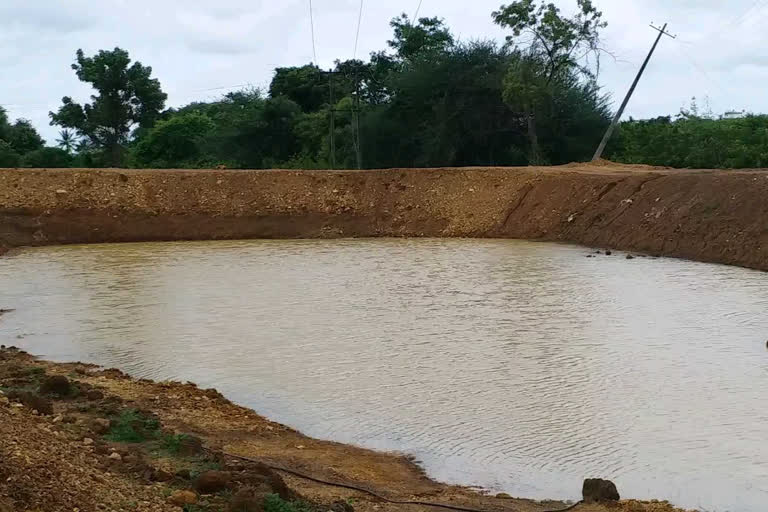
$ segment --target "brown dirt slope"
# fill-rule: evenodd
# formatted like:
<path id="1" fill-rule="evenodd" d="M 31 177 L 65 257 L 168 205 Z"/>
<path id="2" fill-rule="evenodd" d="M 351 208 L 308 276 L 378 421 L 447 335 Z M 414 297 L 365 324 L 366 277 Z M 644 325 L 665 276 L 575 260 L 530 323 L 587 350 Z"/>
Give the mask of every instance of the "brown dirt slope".
<path id="1" fill-rule="evenodd" d="M 177 492 L 187 492 L 197 499 L 196 512 L 233 511 L 232 502 L 249 482 L 263 474 L 263 466 L 243 464 L 225 453 L 254 458 L 331 481 L 358 485 L 395 500 L 419 500 L 496 512 L 537 512 L 565 507 L 559 502 L 538 503 L 529 500 L 494 497 L 460 487 L 443 485 L 428 479 L 418 467 L 403 456 L 370 451 L 352 446 L 312 439 L 229 402 L 214 390 L 202 390 L 191 384 L 132 380 L 117 370 L 101 370 L 91 365 L 46 363 L 14 349 L 0 349 L 0 385 L 8 396 L 0 396 L 0 510 L 83 511 L 167 511 L 181 510 L 169 501 Z M 442 509 L 386 503 L 363 493 L 322 485 L 282 473 L 287 489 L 279 491 L 316 505 L 306 512 L 323 512 L 339 500 L 352 501 L 357 512 L 434 511 Z M 66 376 L 74 391 L 65 397 L 41 397 L 53 403 L 53 414 L 41 415 L 13 399 L 15 388 L 35 389 L 52 376 Z M 157 433 L 131 444 L 110 439 L 125 410 L 138 411 L 145 417 L 160 420 Z M 669 503 L 626 501 L 608 507 L 593 505 L 577 507 L 577 512 L 677 512 Z M 181 475 L 183 469 L 201 472 L 214 465 L 216 473 L 225 475 L 231 485 L 212 495 L 196 495 L 201 480 Z M 210 450 L 190 453 L 168 451 L 167 444 L 152 438 L 168 439 L 175 434 L 186 434 L 188 439 L 200 439 Z M 275 493 L 285 485 L 272 486 Z"/>
<path id="2" fill-rule="evenodd" d="M 768 270 L 768 176 L 765 170 L 717 171 L 677 170 L 603 163 L 540 168 L 395 169 L 370 171 L 332 171 L 96 170 L 76 169 L 56 170 L 0 169 L 0 246 L 131 241 L 202 239 L 408 236 L 449 237 L 504 237 L 567 242 L 729 264 Z"/>

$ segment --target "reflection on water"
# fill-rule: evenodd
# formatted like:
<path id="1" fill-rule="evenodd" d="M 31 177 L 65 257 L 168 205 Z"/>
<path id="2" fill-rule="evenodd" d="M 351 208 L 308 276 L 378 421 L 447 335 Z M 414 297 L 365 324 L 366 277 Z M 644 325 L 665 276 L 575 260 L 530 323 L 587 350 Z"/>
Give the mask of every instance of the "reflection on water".
<path id="1" fill-rule="evenodd" d="M 768 353 L 768 274 L 741 269 L 664 259 L 585 258 L 585 248 L 510 241 L 428 240 L 339 241 L 264 241 L 77 246 L 28 250 L 0 260 L 0 307 L 18 309 L 0 320 L 0 340 L 55 360 L 82 360 L 118 367 L 144 378 L 192 380 L 314 436 L 415 454 L 435 478 L 538 498 L 577 498 L 584 476 L 612 477 L 624 495 L 644 498 L 665 497 L 679 504 L 711 510 L 762 511 L 768 507 Z"/>

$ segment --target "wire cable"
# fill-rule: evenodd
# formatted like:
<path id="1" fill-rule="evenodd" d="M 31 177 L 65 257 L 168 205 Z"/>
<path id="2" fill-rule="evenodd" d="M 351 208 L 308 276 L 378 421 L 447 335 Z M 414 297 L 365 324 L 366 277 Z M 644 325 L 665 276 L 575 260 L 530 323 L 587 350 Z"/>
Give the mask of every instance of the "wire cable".
<path id="1" fill-rule="evenodd" d="M 423 0 L 419 0 L 419 2 L 413 17 L 412 22 L 418 24 L 418 16 L 422 6 Z"/>
<path id="2" fill-rule="evenodd" d="M 312 46 L 313 54 L 313 63 L 317 66 L 317 57 L 315 37 L 314 21 L 313 8 L 312 0 L 309 0 L 309 9 L 311 29 Z"/>
<path id="3" fill-rule="evenodd" d="M 268 467 L 273 470 L 282 472 L 310 481 L 329 486 L 347 489 L 367 494 L 387 503 L 402 505 L 415 505 L 436 508 L 440 508 L 462 512 L 488 512 L 484 510 L 454 505 L 420 501 L 416 500 L 396 500 L 388 498 L 376 492 L 369 489 L 351 484 L 327 481 L 304 473 L 260 460 L 243 456 L 236 455 L 224 452 L 222 455 L 243 461 L 266 465 Z M 574 509 L 583 503 L 580 501 L 564 509 L 544 511 L 545 512 L 567 512 Z M 214 454 L 218 453 L 210 449 L 204 448 L 209 452 Z"/>
<path id="4" fill-rule="evenodd" d="M 364 4 L 364 0 L 360 0 L 360 6 L 356 34 L 354 46 L 353 56 L 353 60 L 356 59 L 360 34 L 362 18 Z"/>

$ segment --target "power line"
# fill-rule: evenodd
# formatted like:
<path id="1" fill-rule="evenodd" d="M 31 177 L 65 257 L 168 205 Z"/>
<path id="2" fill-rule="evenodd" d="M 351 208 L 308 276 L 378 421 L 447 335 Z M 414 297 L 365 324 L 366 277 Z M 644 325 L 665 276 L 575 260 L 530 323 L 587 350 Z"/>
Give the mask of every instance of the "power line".
<path id="1" fill-rule="evenodd" d="M 729 22 L 714 29 L 699 37 L 692 42 L 688 41 L 681 41 L 685 44 L 692 46 L 701 42 L 708 40 L 714 36 L 718 39 L 722 37 L 726 33 L 726 29 L 734 28 L 743 24 L 756 9 L 760 10 L 766 6 L 768 0 L 755 0 L 745 11 L 735 17 Z"/>
<path id="2" fill-rule="evenodd" d="M 419 2 L 416 10 L 413 17 L 412 22 L 418 23 L 418 17 L 420 10 L 422 6 L 423 0 L 419 0 Z"/>
<path id="3" fill-rule="evenodd" d="M 755 0 L 751 6 L 740 16 L 727 25 L 726 27 L 741 25 L 749 16 L 756 8 L 761 9 L 766 6 L 764 5 L 766 4 L 765 0 Z"/>
<path id="4" fill-rule="evenodd" d="M 312 45 L 314 64 L 317 65 L 317 56 L 315 38 L 314 22 L 313 11 L 312 0 L 309 0 L 309 9 L 311 28 Z"/>
<path id="5" fill-rule="evenodd" d="M 687 52 L 682 46 L 675 48 L 689 63 L 697 72 L 713 85 L 718 88 L 721 93 L 726 94 L 728 93 L 721 84 L 721 83 L 713 79 L 710 75 L 704 68 L 699 65 L 692 55 Z"/>
<path id="6" fill-rule="evenodd" d="M 356 34 L 353 55 L 353 61 L 356 57 L 358 46 L 360 33 L 362 17 L 364 4 L 364 0 L 360 0 L 360 6 Z"/>

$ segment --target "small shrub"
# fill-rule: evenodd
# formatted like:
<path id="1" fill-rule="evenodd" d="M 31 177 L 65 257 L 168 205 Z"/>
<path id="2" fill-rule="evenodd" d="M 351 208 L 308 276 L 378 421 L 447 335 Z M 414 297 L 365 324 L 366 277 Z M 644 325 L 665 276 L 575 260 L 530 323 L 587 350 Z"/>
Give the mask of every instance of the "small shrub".
<path id="1" fill-rule="evenodd" d="M 311 508 L 305 503 L 297 501 L 291 502 L 285 500 L 276 494 L 270 494 L 265 498 L 264 507 L 264 512 L 310 512 Z"/>
<path id="2" fill-rule="evenodd" d="M 155 436 L 160 426 L 159 421 L 155 418 L 147 418 L 137 411 L 133 409 L 126 409 L 120 413 L 118 417 L 112 420 L 110 430 L 105 438 L 113 442 L 134 443 L 141 443 L 150 438 Z"/>
<path id="3" fill-rule="evenodd" d="M 179 454 L 182 448 L 185 441 L 188 437 L 186 434 L 164 434 L 161 436 L 160 443 L 161 449 L 171 454 L 175 455 Z"/>
<path id="4" fill-rule="evenodd" d="M 194 480 L 203 473 L 210 471 L 218 471 L 222 469 L 222 467 L 220 463 L 216 461 L 205 458 L 199 458 L 195 463 L 195 467 L 190 470 L 190 479 Z"/>
<path id="5" fill-rule="evenodd" d="M 44 374 L 45 376 L 45 369 L 42 367 L 35 366 L 31 366 L 26 368 L 24 373 L 29 376 L 38 378 L 43 376 Z"/>

